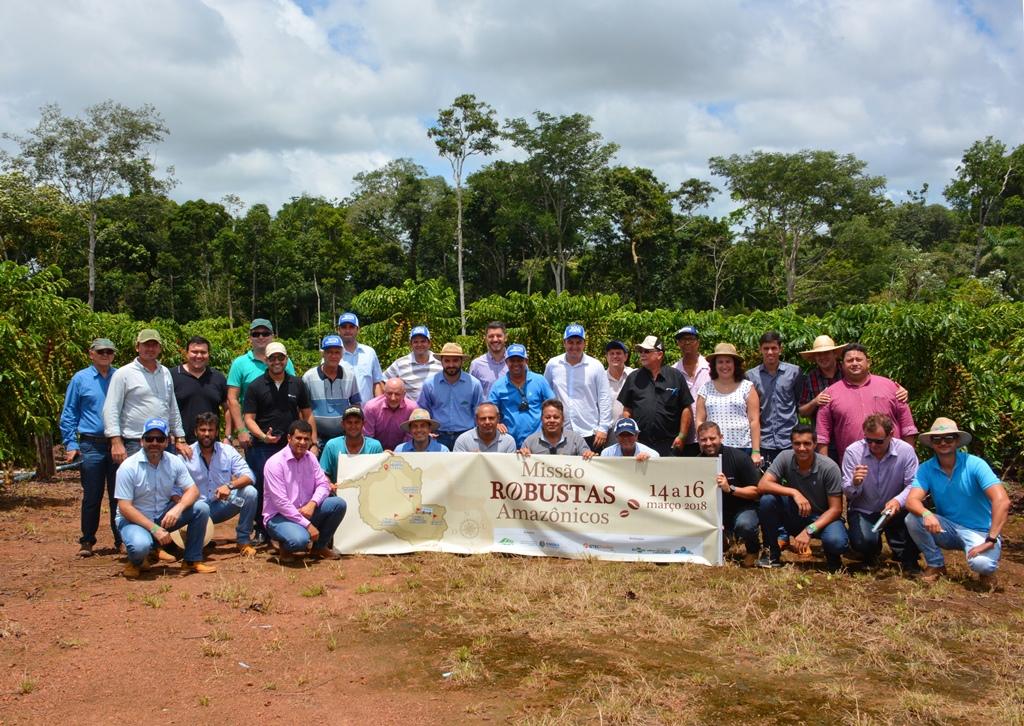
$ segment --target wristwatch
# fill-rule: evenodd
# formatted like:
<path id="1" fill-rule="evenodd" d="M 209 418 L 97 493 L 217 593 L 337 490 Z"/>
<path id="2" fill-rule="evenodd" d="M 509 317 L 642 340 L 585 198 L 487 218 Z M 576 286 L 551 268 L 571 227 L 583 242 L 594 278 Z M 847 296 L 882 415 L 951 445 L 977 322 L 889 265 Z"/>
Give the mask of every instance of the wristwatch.
<path id="1" fill-rule="evenodd" d="M 737 487 L 734 485 L 730 484 L 729 487 L 729 493 L 733 495 L 736 491 Z"/>
<path id="2" fill-rule="evenodd" d="M 998 544 L 998 537 L 996 537 L 986 536 L 985 541 L 985 542 L 994 544 Z"/>

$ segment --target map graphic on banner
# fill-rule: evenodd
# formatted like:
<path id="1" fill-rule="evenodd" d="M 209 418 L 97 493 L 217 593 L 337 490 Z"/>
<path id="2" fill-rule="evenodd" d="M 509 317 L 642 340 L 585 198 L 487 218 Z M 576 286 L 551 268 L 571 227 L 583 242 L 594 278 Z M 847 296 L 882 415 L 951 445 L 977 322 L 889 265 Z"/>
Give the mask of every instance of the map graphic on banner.
<path id="1" fill-rule="evenodd" d="M 721 565 L 720 492 L 714 483 L 718 459 L 670 458 L 638 462 L 632 459 L 595 458 L 586 463 L 579 457 L 539 456 L 525 458 L 512 454 L 407 454 L 343 457 L 339 462 L 338 494 L 348 503 L 348 513 L 335 537 L 334 546 L 344 553 L 395 554 L 416 551 L 441 551 L 465 554 L 495 552 L 542 556 L 583 557 L 617 560 L 679 561 Z"/>

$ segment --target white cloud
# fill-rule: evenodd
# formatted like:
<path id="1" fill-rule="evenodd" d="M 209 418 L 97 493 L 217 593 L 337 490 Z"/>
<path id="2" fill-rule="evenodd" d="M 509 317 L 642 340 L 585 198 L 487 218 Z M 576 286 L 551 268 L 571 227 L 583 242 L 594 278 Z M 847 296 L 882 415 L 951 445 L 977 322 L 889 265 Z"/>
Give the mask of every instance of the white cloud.
<path id="1" fill-rule="evenodd" d="M 229 192 L 274 208 L 302 191 L 342 198 L 352 189 L 351 176 L 400 156 L 410 156 L 433 173 L 448 173 L 425 134 L 430 119 L 459 93 L 472 92 L 495 107 L 502 117 L 527 116 L 535 110 L 593 115 L 597 131 L 621 146 L 617 162 L 651 167 L 671 187 L 690 176 L 706 176 L 707 157 L 763 149 L 829 148 L 858 155 L 898 192 L 929 182 L 936 200 L 964 148 L 990 134 L 1013 146 L 1024 142 L 1021 7 L 996 0 L 741 1 L 649 0 L 640 3 L 523 0 L 514 4 L 467 0 L 309 1 L 307 10 L 287 0 L 137 3 L 133 0 L 0 3 L 0 24 L 10 30 L 0 48 L 0 128 L 18 133 L 34 125 L 40 104 L 56 101 L 70 114 L 109 97 L 132 106 L 150 102 L 160 109 L 173 133 L 159 150 L 160 162 L 177 167 L 176 197 L 217 199 Z"/>

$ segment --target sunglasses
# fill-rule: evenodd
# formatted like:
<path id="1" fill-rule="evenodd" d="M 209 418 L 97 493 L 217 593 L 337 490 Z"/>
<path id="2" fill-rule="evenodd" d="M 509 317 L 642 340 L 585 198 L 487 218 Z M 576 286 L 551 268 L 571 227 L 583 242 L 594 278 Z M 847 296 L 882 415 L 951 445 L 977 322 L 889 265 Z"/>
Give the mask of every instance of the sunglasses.
<path id="1" fill-rule="evenodd" d="M 958 434 L 947 434 L 945 435 L 934 435 L 930 437 L 932 442 L 936 442 L 949 443 L 957 442 L 960 438 Z"/>
<path id="2" fill-rule="evenodd" d="M 166 437 L 161 435 L 162 436 L 146 436 L 142 437 L 142 440 L 147 443 L 163 443 L 166 441 Z"/>
<path id="3" fill-rule="evenodd" d="M 265 331 L 254 331 L 250 333 L 250 337 L 257 338 L 268 337 L 272 337 L 273 333 Z"/>
<path id="4" fill-rule="evenodd" d="M 277 362 L 286 360 L 286 356 L 279 354 L 275 354 L 268 357 L 268 361 Z"/>
<path id="5" fill-rule="evenodd" d="M 880 445 L 884 443 L 888 437 L 879 438 L 875 438 L 865 437 L 865 441 L 870 444 Z"/>

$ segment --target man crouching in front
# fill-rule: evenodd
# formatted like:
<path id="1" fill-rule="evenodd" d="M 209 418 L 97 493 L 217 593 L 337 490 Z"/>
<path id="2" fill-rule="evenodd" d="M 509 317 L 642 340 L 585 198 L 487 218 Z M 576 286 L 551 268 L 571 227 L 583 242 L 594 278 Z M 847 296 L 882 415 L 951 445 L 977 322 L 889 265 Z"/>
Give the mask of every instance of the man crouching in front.
<path id="1" fill-rule="evenodd" d="M 215 572 L 215 567 L 203 564 L 202 548 L 210 516 L 208 504 L 199 500 L 199 491 L 180 456 L 166 452 L 169 425 L 164 419 L 154 418 L 145 421 L 141 450 L 127 458 L 117 470 L 115 492 L 119 511 L 117 523 L 129 560 L 123 574 L 129 578 L 137 578 L 153 559 L 174 560 L 160 548 L 171 543 L 170 532 L 188 525 L 183 566 L 186 571 L 205 574 Z"/>
<path id="2" fill-rule="evenodd" d="M 272 540 L 279 542 L 283 551 L 288 554 L 312 549 L 312 554 L 322 559 L 341 559 L 333 548 L 334 535 L 346 512 L 346 502 L 338 496 L 331 496 L 333 488 L 316 459 L 309 451 L 312 441 L 312 428 L 305 420 L 295 420 L 288 429 L 288 446 L 268 459 L 264 472 L 264 496 L 263 519 Z"/>

